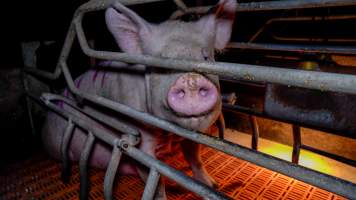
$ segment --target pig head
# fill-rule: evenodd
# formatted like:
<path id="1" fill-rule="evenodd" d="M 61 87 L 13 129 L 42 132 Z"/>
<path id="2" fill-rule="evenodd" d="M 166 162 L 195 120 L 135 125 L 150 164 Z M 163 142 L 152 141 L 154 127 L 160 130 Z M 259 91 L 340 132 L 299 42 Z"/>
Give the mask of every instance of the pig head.
<path id="1" fill-rule="evenodd" d="M 123 6 L 119 6 L 117 11 L 110 7 L 106 12 L 106 22 L 109 29 L 121 49 L 127 53 L 144 54 L 158 57 L 169 58 L 178 58 L 192 60 L 197 60 L 214 61 L 214 49 L 223 49 L 230 38 L 236 2 L 232 1 L 223 1 L 219 3 L 221 9 L 220 13 L 213 13 L 202 18 L 198 21 L 194 22 L 168 21 L 158 24 L 150 24 L 140 17 L 135 13 Z M 150 112 L 158 117 L 162 118 L 180 125 L 186 128 L 194 130 L 205 131 L 215 122 L 221 111 L 221 101 L 219 84 L 217 76 L 203 74 L 182 72 L 164 69 L 152 68 L 150 71 L 150 76 L 146 93 L 150 93 L 148 101 Z"/>

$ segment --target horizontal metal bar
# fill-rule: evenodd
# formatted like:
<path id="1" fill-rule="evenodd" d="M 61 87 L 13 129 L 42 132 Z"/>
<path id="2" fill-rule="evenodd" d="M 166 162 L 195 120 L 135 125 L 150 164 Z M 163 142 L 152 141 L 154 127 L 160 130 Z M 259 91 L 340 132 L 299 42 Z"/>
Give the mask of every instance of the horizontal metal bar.
<path id="1" fill-rule="evenodd" d="M 203 197 L 211 197 L 211 199 L 229 199 L 228 197 L 197 181 L 177 170 L 152 157 L 136 148 L 128 144 L 128 142 L 116 137 L 102 129 L 101 129 L 78 117 L 65 110 L 61 109 L 46 99 L 42 98 L 43 102 L 39 101 L 36 97 L 31 96 L 36 102 L 40 103 L 44 103 L 49 109 L 58 114 L 66 119 L 71 118 L 74 123 L 79 126 L 91 132 L 95 137 L 112 146 L 119 144 L 120 148 L 126 150 L 122 152 L 135 159 L 140 162 L 149 167 L 153 167 L 160 173 L 175 181 L 182 186 L 191 191 Z"/>
<path id="2" fill-rule="evenodd" d="M 145 186 L 144 191 L 142 196 L 142 200 L 153 200 L 155 195 L 157 191 L 157 188 L 159 184 L 160 179 L 160 175 L 155 168 L 151 168 L 149 174 L 149 175 L 145 184 Z"/>
<path id="3" fill-rule="evenodd" d="M 296 52 L 301 53 L 325 53 L 355 55 L 356 53 L 356 47 L 331 46 L 319 45 L 292 45 L 280 44 L 258 43 L 244 43 L 232 42 L 227 45 L 227 48 L 245 49 L 260 50 L 282 51 Z"/>
<path id="4" fill-rule="evenodd" d="M 352 75 L 331 73 L 325 72 L 309 71 L 262 66 L 243 64 L 238 64 L 218 62 L 201 62 L 188 60 L 174 59 L 165 59 L 144 55 L 139 55 L 123 53 L 119 53 L 93 50 L 89 47 L 81 25 L 82 16 L 78 16 L 74 21 L 79 41 L 82 49 L 85 54 L 91 57 L 108 60 L 115 60 L 130 63 L 138 63 L 146 65 L 178 70 L 192 71 L 215 74 L 237 80 L 250 80 L 260 82 L 269 82 L 312 89 L 349 93 L 356 94 L 356 76 Z"/>
<path id="5" fill-rule="evenodd" d="M 330 191 L 347 197 L 352 197 L 356 199 L 356 194 L 352 191 L 356 191 L 356 185 L 350 182 L 328 175 L 317 172 L 316 171 L 301 167 L 273 157 L 266 154 L 257 154 L 253 151 L 235 144 L 220 140 L 216 138 L 194 132 L 180 127 L 174 124 L 150 115 L 146 113 L 140 112 L 125 105 L 104 98 L 96 95 L 92 95 L 81 91 L 76 88 L 65 63 L 63 63 L 62 70 L 64 74 L 70 91 L 90 101 L 106 107 L 135 119 L 146 123 L 191 140 L 214 148 L 231 155 L 281 173 L 291 177 Z"/>
<path id="6" fill-rule="evenodd" d="M 312 36 L 308 37 L 291 37 L 277 36 L 272 34 L 273 39 L 279 41 L 297 42 L 341 42 L 345 43 L 356 42 L 356 39 L 348 38 L 317 38 Z"/>
<path id="7" fill-rule="evenodd" d="M 104 114 L 97 111 L 95 112 L 90 108 L 88 108 L 84 110 L 79 108 L 74 101 L 59 95 L 52 94 L 48 93 L 46 93 L 42 95 L 46 100 L 53 101 L 60 101 L 70 106 L 80 112 L 94 119 L 99 122 L 111 127 L 119 131 L 125 130 L 125 132 L 131 135 L 138 136 L 136 137 L 140 136 L 140 134 L 138 130 L 117 119 L 117 118 L 110 117 Z"/>
<path id="8" fill-rule="evenodd" d="M 270 19 L 253 35 L 248 42 L 250 43 L 256 40 L 257 37 L 268 27 L 274 22 L 285 22 L 312 21 L 316 21 L 335 20 L 342 20 L 355 19 L 356 17 L 356 15 L 335 15 L 331 16 L 302 16 L 292 17 L 274 18 Z"/>
<path id="9" fill-rule="evenodd" d="M 330 153 L 317 149 L 316 148 L 305 145 L 301 145 L 301 148 L 318 154 L 328 157 L 333 159 L 347 164 L 351 166 L 356 167 L 356 161 L 345 157 L 340 156 Z"/>
<path id="10" fill-rule="evenodd" d="M 281 0 L 279 1 L 270 1 L 258 2 L 242 3 L 238 4 L 237 11 L 238 12 L 256 11 L 277 10 L 301 9 L 310 8 L 336 7 L 337 6 L 349 6 L 356 5 L 356 2 L 353 0 Z"/>
<path id="11" fill-rule="evenodd" d="M 332 129 L 323 127 L 316 124 L 309 124 L 301 123 L 297 121 L 293 121 L 284 119 L 282 116 L 277 117 L 275 116 L 271 116 L 261 111 L 243 106 L 237 105 L 232 105 L 224 103 L 223 104 L 223 109 L 228 111 L 233 112 L 243 113 L 260 117 L 273 120 L 282 122 L 292 124 L 303 127 L 322 131 L 330 133 L 344 137 L 356 139 L 356 134 L 346 133 L 339 130 Z"/>

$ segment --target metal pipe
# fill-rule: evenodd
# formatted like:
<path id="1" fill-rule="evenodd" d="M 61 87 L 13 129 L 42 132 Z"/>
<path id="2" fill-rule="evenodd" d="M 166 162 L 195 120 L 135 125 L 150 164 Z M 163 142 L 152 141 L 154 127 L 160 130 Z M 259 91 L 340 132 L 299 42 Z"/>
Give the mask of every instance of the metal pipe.
<path id="1" fill-rule="evenodd" d="M 275 18 L 270 19 L 253 35 L 248 42 L 250 43 L 256 40 L 257 37 L 270 25 L 274 22 L 281 22 L 308 21 L 315 21 L 332 20 L 336 20 L 355 19 L 356 17 L 356 15 L 337 15 L 333 16 L 307 16 L 293 17 Z"/>
<path id="2" fill-rule="evenodd" d="M 211 188 L 189 177 L 183 173 L 177 170 L 152 157 L 132 146 L 128 145 L 126 147 L 120 146 L 124 149 L 124 153 L 135 159 L 145 165 L 155 168 L 158 172 L 167 177 L 175 181 L 185 188 L 196 193 L 198 195 L 207 199 L 218 200 L 227 199 L 231 199 L 223 194 L 219 192 L 215 191 Z"/>
<path id="3" fill-rule="evenodd" d="M 139 131 L 131 126 L 128 125 L 128 124 L 121 121 L 116 118 L 113 118 L 106 115 L 97 111 L 95 113 L 92 109 L 88 108 L 84 110 L 79 108 L 74 101 L 59 95 L 52 94 L 48 93 L 41 95 L 46 99 L 50 101 L 60 101 L 70 106 L 80 112 L 94 119 L 99 122 L 111 127 L 119 131 L 125 130 L 125 133 L 139 137 L 140 135 Z M 138 144 L 138 141 L 134 142 Z"/>
<path id="4" fill-rule="evenodd" d="M 256 117 L 253 115 L 249 115 L 249 121 L 251 126 L 252 132 L 252 140 L 251 145 L 252 149 L 257 150 L 258 150 L 258 144 L 259 132 L 259 128 Z"/>
<path id="5" fill-rule="evenodd" d="M 41 97 L 43 101 L 48 108 L 61 116 L 67 119 L 71 117 L 74 123 L 83 128 L 87 130 L 91 133 L 97 138 L 112 146 L 116 145 L 118 143 L 123 152 L 133 158 L 147 166 L 155 168 L 158 172 L 177 182 L 179 184 L 189 190 L 203 197 L 211 197 L 211 199 L 229 199 L 225 195 L 220 193 L 205 185 L 195 180 L 181 172 L 171 167 L 141 151 L 133 146 L 129 145 L 129 142 L 118 138 L 97 127 L 65 110 L 61 109 L 49 101 L 45 97 Z M 36 102 L 39 101 L 35 98 Z"/>
<path id="6" fill-rule="evenodd" d="M 80 183 L 80 200 L 84 200 L 88 199 L 89 188 L 90 184 L 88 178 L 88 165 L 90 154 L 94 145 L 95 137 L 89 130 L 88 135 L 83 150 L 81 153 L 79 163 Z"/>
<path id="7" fill-rule="evenodd" d="M 115 142 L 114 140 L 114 144 L 112 153 L 110 162 L 109 163 L 106 172 L 104 180 L 104 185 L 103 187 L 105 200 L 112 200 L 113 198 L 113 186 L 115 179 L 117 171 L 122 155 L 122 153 L 118 147 L 119 141 L 118 143 L 118 139 L 117 138 Z"/>
<path id="8" fill-rule="evenodd" d="M 320 150 L 313 147 L 312 147 L 305 145 L 302 144 L 300 148 L 303 149 L 319 154 L 323 156 L 325 156 L 333 159 L 347 164 L 351 166 L 356 167 L 356 161 L 348 158 L 337 155 Z"/>
<path id="9" fill-rule="evenodd" d="M 267 168 L 274 171 L 278 172 L 293 178 L 297 179 L 351 199 L 356 199 L 356 184 L 344 180 L 306 168 L 262 153 L 258 153 L 255 151 L 230 142 L 225 141 L 209 136 L 190 131 L 171 123 L 152 116 L 146 113 L 142 113 L 124 105 L 99 97 L 89 95 L 85 95 L 86 99 L 104 106 L 104 104 L 115 111 L 122 113 L 146 123 L 163 129 L 169 132 L 174 133 L 188 139 L 214 148 L 228 154 Z M 105 142 L 112 145 L 115 137 L 111 135 L 105 134 L 106 132 L 97 128 L 86 125 L 84 121 L 73 116 L 73 121 L 74 121 L 81 126 L 87 127 L 88 130 L 95 130 L 93 133 L 99 138 Z M 64 111 L 59 109 L 51 103 L 45 99 L 44 100 L 49 108 L 63 115 Z M 159 165 L 150 165 L 156 168 L 159 172 L 172 179 L 171 171 L 168 175 L 162 172 Z M 134 157 L 135 153 L 129 154 L 132 157 L 136 159 L 142 159 L 144 158 Z M 195 192 L 194 188 L 188 187 L 187 189 Z M 176 181 L 181 184 L 186 184 L 183 182 L 178 182 L 182 179 Z M 153 162 L 160 162 L 150 158 L 154 160 Z M 62 71 L 66 74 L 65 70 Z M 129 145 L 123 145 L 127 147 Z M 144 161 L 145 163 L 149 161 Z"/>
<path id="10" fill-rule="evenodd" d="M 160 175 L 155 168 L 151 168 L 149 174 L 149 175 L 145 184 L 145 188 L 142 196 L 142 200 L 153 200 L 157 191 L 157 187 L 159 184 L 160 179 Z"/>
<path id="11" fill-rule="evenodd" d="M 62 166 L 62 168 L 61 177 L 64 183 L 68 183 L 70 178 L 71 166 L 68 153 L 69 146 L 71 139 L 73 133 L 74 125 L 71 118 L 68 119 L 68 124 L 63 135 L 60 147 L 61 147 Z"/>
<path id="12" fill-rule="evenodd" d="M 298 165 L 300 155 L 300 151 L 302 143 L 301 140 L 301 130 L 299 126 L 293 125 L 292 124 L 293 141 L 292 161 L 292 162 Z"/>
<path id="13" fill-rule="evenodd" d="M 309 37 L 311 38 L 295 37 L 289 37 L 277 36 L 273 34 L 272 36 L 274 40 L 280 41 L 297 42 L 343 42 L 345 43 L 356 42 L 356 39 L 350 39 L 352 38 L 347 39 L 343 38 L 315 38 Z"/>
<path id="14" fill-rule="evenodd" d="M 356 1 L 352 0 L 297 0 L 299 1 L 293 0 L 281 0 L 279 1 L 270 1 L 258 2 L 242 3 L 238 4 L 237 8 L 237 12 L 246 12 L 257 11 L 278 10 L 282 10 L 313 8 L 333 7 L 340 6 L 349 6 L 356 5 Z"/>
<path id="15" fill-rule="evenodd" d="M 294 69 L 290 69 L 242 64 L 238 64 L 218 62 L 203 62 L 175 59 L 165 59 L 144 55 L 137 55 L 133 54 L 98 51 L 93 50 L 88 46 L 81 24 L 81 20 L 82 16 L 78 16 L 74 21 L 81 47 L 84 53 L 89 56 L 109 60 L 116 60 L 131 63 L 137 63 L 171 69 L 215 74 L 237 80 L 247 80 L 261 82 L 269 82 L 312 89 L 315 89 L 325 91 L 332 91 L 356 94 L 356 76 L 354 75 L 330 73 L 326 72 L 309 71 Z"/>
<path id="16" fill-rule="evenodd" d="M 26 108 L 28 116 L 31 129 L 31 131 L 32 135 L 36 135 L 36 134 L 33 118 L 31 106 L 30 100 L 28 96 L 25 97 L 26 103 Z M 24 89 L 27 92 L 29 92 L 28 83 L 28 79 L 26 75 L 27 74 L 22 73 L 22 77 Z"/>
<path id="17" fill-rule="evenodd" d="M 199 143 L 204 144 L 231 155 L 256 164 L 297 179 L 330 191 L 347 197 L 354 197 L 356 200 L 356 194 L 352 191 L 356 191 L 356 185 L 352 183 L 337 178 L 295 165 L 291 165 L 287 162 L 270 156 L 265 154 L 256 154 L 250 150 L 237 145 L 208 136 L 184 129 L 174 124 L 152 116 L 146 113 L 140 112 L 127 106 L 104 98 L 99 96 L 85 93 L 76 88 L 65 63 L 62 63 L 62 70 L 65 76 L 69 88 L 71 92 L 97 104 L 101 105 L 138 120 L 170 132 Z"/>
<path id="18" fill-rule="evenodd" d="M 282 51 L 286 51 L 302 53 L 325 53 L 340 54 L 355 55 L 356 53 L 356 47 L 331 46 L 319 45 L 296 45 L 298 44 L 292 45 L 281 44 L 259 43 L 248 43 L 236 42 L 232 42 L 228 44 L 226 48 L 248 49 L 257 50 L 261 50 Z"/>
<path id="19" fill-rule="evenodd" d="M 314 129 L 326 132 L 345 137 L 356 139 L 356 135 L 350 133 L 348 134 L 343 131 L 327 128 L 320 126 L 316 124 L 304 124 L 297 121 L 293 121 L 284 119 L 281 117 L 271 116 L 261 111 L 260 111 L 246 107 L 237 105 L 231 105 L 223 103 L 223 109 L 228 111 L 249 114 L 268 119 L 270 119 L 278 121 L 297 125 L 303 127 Z"/>

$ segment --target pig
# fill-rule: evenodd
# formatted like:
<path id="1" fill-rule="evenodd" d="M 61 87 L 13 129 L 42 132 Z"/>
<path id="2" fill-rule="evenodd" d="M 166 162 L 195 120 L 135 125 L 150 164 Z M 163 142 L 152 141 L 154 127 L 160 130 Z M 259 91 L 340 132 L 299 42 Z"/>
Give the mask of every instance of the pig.
<path id="1" fill-rule="evenodd" d="M 91 94 L 99 95 L 119 103 L 124 104 L 142 112 L 148 112 L 157 117 L 164 119 L 188 129 L 208 133 L 209 128 L 219 117 L 222 106 L 218 76 L 214 75 L 176 71 L 158 68 L 150 68 L 149 72 L 130 70 L 129 67 L 112 71 L 104 71 L 90 70 L 78 77 L 75 81 L 76 86 L 81 90 Z M 107 26 L 118 46 L 122 51 L 133 54 L 144 54 L 158 57 L 183 59 L 214 62 L 214 50 L 222 50 L 230 39 L 236 6 L 236 0 L 220 1 L 213 11 L 197 21 L 191 22 L 184 22 L 176 20 L 168 21 L 158 24 L 149 23 L 128 8 L 118 3 L 116 8 L 108 8 L 105 13 L 105 18 Z M 161 130 L 107 111 L 102 110 L 96 106 L 84 101 L 82 106 L 84 110 L 89 110 L 115 118 L 121 120 L 140 131 L 140 138 L 139 149 L 155 158 L 165 151 L 175 137 L 165 133 Z M 49 112 L 42 133 L 42 138 L 45 148 L 51 156 L 60 160 L 60 150 L 61 142 L 67 122 L 56 114 Z M 182 151 L 185 158 L 190 165 L 193 173 L 193 178 L 211 187 L 216 187 L 217 183 L 207 172 L 203 167 L 199 152 L 199 145 L 189 140 L 179 139 Z M 88 163 L 92 166 L 105 169 L 110 159 L 111 153 L 111 148 L 98 141 L 94 146 Z M 69 147 L 69 158 L 73 161 L 78 161 L 87 137 L 86 131 L 76 128 L 71 139 Z M 128 162 L 121 162 L 118 170 L 123 174 L 135 174 L 141 176 L 144 181 L 147 177 L 147 170 L 141 166 Z M 89 121 L 96 126 L 105 130 L 119 137 L 119 133 L 100 124 L 66 105 L 59 102 L 58 106 Z M 166 199 L 164 185 L 160 184 L 156 199 Z M 67 89 L 63 94 L 69 98 L 74 98 Z M 150 74 L 148 82 L 145 78 L 146 73 Z"/>

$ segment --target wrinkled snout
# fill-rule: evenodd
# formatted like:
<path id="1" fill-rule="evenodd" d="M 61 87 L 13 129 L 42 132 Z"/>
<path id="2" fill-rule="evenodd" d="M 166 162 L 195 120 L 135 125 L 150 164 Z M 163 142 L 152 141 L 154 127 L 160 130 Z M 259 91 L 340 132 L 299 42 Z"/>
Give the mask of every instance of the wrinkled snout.
<path id="1" fill-rule="evenodd" d="M 208 113 L 210 111 L 216 106 L 219 96 L 218 90 L 214 84 L 209 80 L 203 76 L 199 74 L 195 73 L 186 73 L 178 78 L 174 84 L 170 88 L 167 96 L 168 106 L 174 111 L 178 114 L 184 116 L 197 116 Z"/>

